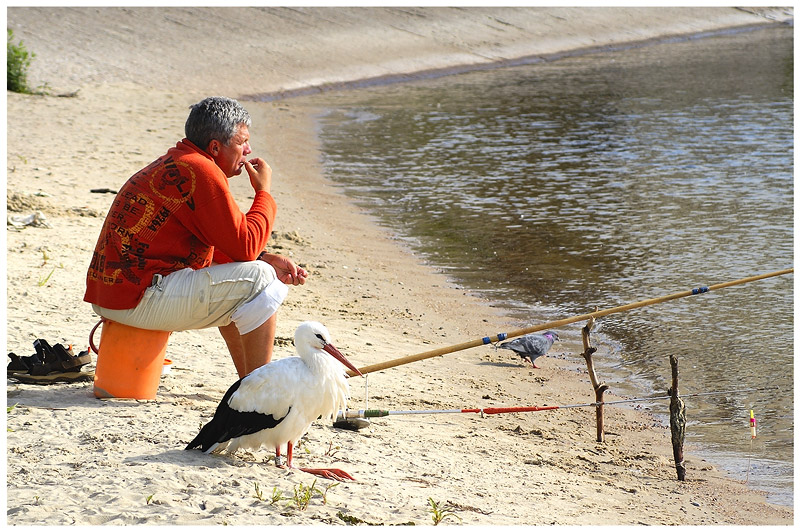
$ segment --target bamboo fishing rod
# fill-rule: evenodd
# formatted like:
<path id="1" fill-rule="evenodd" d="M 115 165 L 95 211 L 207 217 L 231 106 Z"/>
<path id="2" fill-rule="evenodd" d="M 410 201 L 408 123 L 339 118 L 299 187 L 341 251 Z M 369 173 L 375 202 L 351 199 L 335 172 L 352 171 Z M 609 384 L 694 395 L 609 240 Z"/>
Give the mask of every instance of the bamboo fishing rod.
<path id="1" fill-rule="evenodd" d="M 489 336 L 474 340 L 413 355 L 399 358 L 359 368 L 362 375 L 418 361 L 496 342 L 534 332 L 560 327 L 580 321 L 603 317 L 609 315 L 690 296 L 783 275 L 793 273 L 793 268 L 773 272 L 752 276 L 736 280 L 679 292 L 594 312 L 532 326 L 507 333 L 500 333 L 494 336 Z M 349 369 L 347 374 L 352 377 L 356 373 Z"/>
<path id="2" fill-rule="evenodd" d="M 476 413 L 490 415 L 494 414 L 536 412 L 563 409 L 594 407 L 604 405 L 615 405 L 635 402 L 640 403 L 671 399 L 671 394 L 661 396 L 652 396 L 610 401 L 562 405 L 538 406 L 496 407 L 453 409 L 405 410 L 391 410 L 367 409 L 339 411 L 337 417 L 337 421 L 345 419 L 381 417 L 396 415 L 420 415 L 466 413 Z M 736 393 L 759 391 L 779 390 L 779 387 L 759 388 L 685 394 L 679 397 L 684 398 L 717 395 L 728 395 Z"/>

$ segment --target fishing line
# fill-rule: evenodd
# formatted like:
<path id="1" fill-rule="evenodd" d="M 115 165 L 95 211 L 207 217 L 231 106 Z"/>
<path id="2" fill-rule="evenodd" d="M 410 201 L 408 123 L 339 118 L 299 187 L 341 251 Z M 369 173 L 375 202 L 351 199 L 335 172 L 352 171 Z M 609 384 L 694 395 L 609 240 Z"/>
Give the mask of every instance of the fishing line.
<path id="1" fill-rule="evenodd" d="M 565 405 L 501 407 L 485 407 L 456 409 L 406 410 L 391 410 L 367 409 L 339 411 L 337 415 L 337 421 L 348 419 L 359 418 L 384 417 L 394 415 L 420 415 L 466 413 L 478 413 L 482 416 L 495 414 L 510 413 L 535 412 L 561 409 L 582 408 L 638 402 L 650 402 L 671 399 L 671 395 L 660 395 L 618 400 Z M 739 389 L 723 391 L 701 392 L 689 394 L 681 394 L 680 398 L 720 395 L 727 395 L 739 393 L 781 390 L 777 385 L 772 387 Z"/>

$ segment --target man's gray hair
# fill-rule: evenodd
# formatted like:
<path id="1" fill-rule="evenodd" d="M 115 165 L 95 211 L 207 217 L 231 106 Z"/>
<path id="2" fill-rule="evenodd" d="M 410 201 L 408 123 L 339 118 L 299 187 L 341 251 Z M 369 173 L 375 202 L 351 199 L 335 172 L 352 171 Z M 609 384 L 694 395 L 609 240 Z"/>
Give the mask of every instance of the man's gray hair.
<path id="1" fill-rule="evenodd" d="M 185 137 L 198 147 L 205 150 L 212 140 L 217 140 L 227 146 L 239 128 L 240 124 L 250 127 L 251 121 L 249 113 L 234 99 L 223 97 L 209 97 L 196 104 L 192 105 L 190 113 L 185 124 Z"/>

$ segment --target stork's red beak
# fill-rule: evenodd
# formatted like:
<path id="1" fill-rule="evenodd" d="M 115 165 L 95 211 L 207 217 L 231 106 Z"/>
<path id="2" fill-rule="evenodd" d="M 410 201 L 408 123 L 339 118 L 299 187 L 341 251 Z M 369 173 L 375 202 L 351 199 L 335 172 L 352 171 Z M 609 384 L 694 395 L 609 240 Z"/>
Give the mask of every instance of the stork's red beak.
<path id="1" fill-rule="evenodd" d="M 329 343 L 322 348 L 330 354 L 349 369 L 354 372 L 359 376 L 363 376 L 361 372 L 351 363 L 347 359 L 336 347 Z"/>

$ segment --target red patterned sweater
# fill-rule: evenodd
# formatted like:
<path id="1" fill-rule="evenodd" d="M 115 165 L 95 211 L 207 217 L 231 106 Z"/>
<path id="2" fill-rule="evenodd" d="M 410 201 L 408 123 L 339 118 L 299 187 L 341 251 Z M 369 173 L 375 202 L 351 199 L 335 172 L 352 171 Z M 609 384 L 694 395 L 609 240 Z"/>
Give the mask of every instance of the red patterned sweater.
<path id="1" fill-rule="evenodd" d="M 109 211 L 99 237 L 87 274 L 87 285 L 84 300 L 108 309 L 127 309 L 136 307 L 155 274 L 165 275 L 187 267 L 197 269 L 209 266 L 213 261 L 218 263 L 255 260 L 266 244 L 273 226 L 276 212 L 276 203 L 270 194 L 262 191 L 256 192 L 252 205 L 246 214 L 240 211 L 229 190 L 228 179 L 211 157 L 185 138 L 164 155 L 131 177 L 120 189 Z"/>

